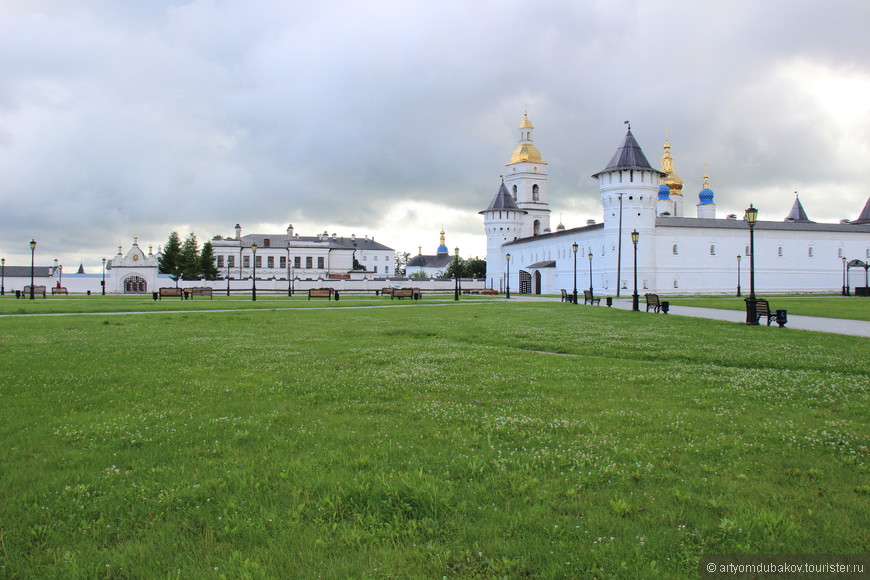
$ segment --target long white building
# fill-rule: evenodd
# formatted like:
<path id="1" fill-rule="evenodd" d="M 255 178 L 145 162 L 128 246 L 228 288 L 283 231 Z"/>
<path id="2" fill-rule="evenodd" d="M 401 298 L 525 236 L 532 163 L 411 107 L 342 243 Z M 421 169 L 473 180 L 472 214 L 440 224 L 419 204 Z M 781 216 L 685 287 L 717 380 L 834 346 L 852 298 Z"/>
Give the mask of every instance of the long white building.
<path id="1" fill-rule="evenodd" d="M 520 125 L 520 141 L 506 166 L 508 172 L 488 208 L 482 211 L 487 239 L 487 277 L 489 286 L 502 290 L 509 284 L 512 292 L 558 294 L 561 289 L 572 291 L 592 288 L 596 295 L 631 295 L 634 284 L 634 249 L 630 232 L 638 231 L 637 258 L 638 294 L 652 292 L 666 294 L 734 293 L 739 283 L 744 294 L 749 293 L 750 231 L 744 216 L 717 217 L 714 195 L 706 175 L 693 213 L 689 211 L 679 176 L 675 172 L 667 140 L 660 170 L 651 166 L 630 129 L 608 164 L 592 177 L 598 180 L 603 221 L 569 229 L 560 224 L 554 232 L 550 228 L 546 165 L 533 141 L 533 126 L 525 115 Z M 810 220 L 797 197 L 789 215 L 776 220 L 759 208 L 759 220 L 754 227 L 756 293 L 829 292 L 841 290 L 845 259 L 865 264 L 870 258 L 870 198 L 862 209 L 856 208 L 857 219 L 846 223 L 816 223 Z M 851 268 L 850 286 L 864 286 L 865 268 Z"/>

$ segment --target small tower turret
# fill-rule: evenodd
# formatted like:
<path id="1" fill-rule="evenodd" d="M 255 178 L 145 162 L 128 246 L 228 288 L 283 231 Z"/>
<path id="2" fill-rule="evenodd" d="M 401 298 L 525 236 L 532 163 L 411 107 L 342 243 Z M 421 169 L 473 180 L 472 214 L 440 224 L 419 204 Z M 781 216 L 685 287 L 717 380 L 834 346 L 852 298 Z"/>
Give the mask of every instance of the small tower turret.
<path id="1" fill-rule="evenodd" d="M 704 218 L 715 219 L 716 215 L 716 207 L 714 201 L 714 192 L 710 188 L 707 167 L 705 164 L 705 171 L 703 179 L 703 187 L 699 194 L 699 202 L 697 205 L 697 218 Z"/>
<path id="2" fill-rule="evenodd" d="M 500 280 L 505 270 L 503 245 L 520 238 L 527 212 L 519 208 L 507 188 L 504 179 L 498 191 L 487 209 L 480 212 L 484 217 L 484 223 L 487 239 L 487 276 L 490 281 Z"/>

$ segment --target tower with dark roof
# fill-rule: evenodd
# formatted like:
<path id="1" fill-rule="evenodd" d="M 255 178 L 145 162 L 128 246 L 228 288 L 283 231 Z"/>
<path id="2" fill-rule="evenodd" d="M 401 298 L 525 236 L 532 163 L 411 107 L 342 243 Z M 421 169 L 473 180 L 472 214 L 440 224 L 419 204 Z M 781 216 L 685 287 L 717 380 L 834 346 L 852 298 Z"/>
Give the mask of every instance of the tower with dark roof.
<path id="1" fill-rule="evenodd" d="M 523 228 L 527 217 L 527 211 L 520 208 L 507 188 L 504 179 L 487 209 L 478 213 L 484 216 L 484 224 L 487 241 L 487 277 L 491 280 L 497 280 L 501 278 L 506 266 L 502 261 L 502 245 L 522 237 Z"/>
<path id="2" fill-rule="evenodd" d="M 507 170 L 504 178 L 507 189 L 518 208 L 525 211 L 523 227 L 520 237 L 531 237 L 550 232 L 550 211 L 547 196 L 547 182 L 546 163 L 542 158 L 540 152 L 533 142 L 533 126 L 525 112 L 519 127 L 520 139 L 506 166 Z"/>

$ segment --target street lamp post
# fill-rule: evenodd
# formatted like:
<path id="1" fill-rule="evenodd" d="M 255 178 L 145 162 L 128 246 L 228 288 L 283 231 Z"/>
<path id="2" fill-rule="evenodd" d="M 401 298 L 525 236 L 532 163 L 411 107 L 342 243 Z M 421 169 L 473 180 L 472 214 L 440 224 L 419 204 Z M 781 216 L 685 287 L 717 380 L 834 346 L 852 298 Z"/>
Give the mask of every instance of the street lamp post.
<path id="1" fill-rule="evenodd" d="M 290 242 L 287 242 L 287 296 L 293 296 L 293 280 L 290 276 Z"/>
<path id="2" fill-rule="evenodd" d="M 460 283 L 459 260 L 459 249 L 457 246 L 455 249 L 455 263 L 455 287 L 454 300 L 457 301 L 459 300 L 460 290 Z"/>
<path id="3" fill-rule="evenodd" d="M 758 210 L 751 204 L 749 208 L 745 210 L 745 218 L 748 224 L 750 232 L 750 297 L 745 299 L 747 315 L 746 322 L 747 325 L 758 325 L 757 302 L 755 292 L 755 277 L 754 259 L 755 255 L 754 246 L 754 229 L 757 219 Z"/>
<path id="4" fill-rule="evenodd" d="M 0 259 L 0 296 L 5 295 L 5 257 Z"/>
<path id="5" fill-rule="evenodd" d="M 256 254 L 258 247 L 256 244 L 252 244 L 251 248 L 253 255 L 253 260 L 252 267 L 253 265 L 252 282 L 252 301 L 256 301 Z"/>
<path id="6" fill-rule="evenodd" d="M 30 299 L 33 300 L 34 298 L 34 279 L 35 257 L 35 250 L 37 243 L 33 238 L 29 244 L 31 250 L 32 258 L 31 262 L 30 291 Z"/>
<path id="7" fill-rule="evenodd" d="M 510 299 L 510 264 L 511 254 L 507 252 L 506 256 L 507 266 L 506 289 L 506 299 Z"/>
<path id="8" fill-rule="evenodd" d="M 107 262 L 106 258 L 102 258 L 102 270 L 101 291 L 101 295 L 105 295 L 106 292 L 105 287 L 105 272 L 106 262 Z"/>
<path id="9" fill-rule="evenodd" d="M 847 279 L 847 258 L 842 256 L 843 270 L 843 275 L 842 296 L 849 296 L 849 291 Z"/>
<path id="10" fill-rule="evenodd" d="M 573 257 L 573 297 L 572 301 L 575 306 L 578 302 L 577 295 L 577 254 L 579 246 L 575 241 L 572 245 Z"/>
<path id="11" fill-rule="evenodd" d="M 589 286 L 590 296 L 594 295 L 593 294 L 593 288 L 592 265 L 593 255 L 591 251 L 587 255 L 589 262 Z"/>
<path id="12" fill-rule="evenodd" d="M 634 289 L 632 297 L 632 311 L 639 311 L 639 302 L 637 278 L 637 246 L 639 239 L 639 233 L 634 229 L 631 233 L 631 238 L 634 249 Z"/>
<path id="13" fill-rule="evenodd" d="M 736 257 L 738 270 L 737 274 L 737 291 L 736 296 L 741 298 L 741 286 L 740 282 L 741 278 L 741 264 L 742 256 L 738 254 Z"/>
<path id="14" fill-rule="evenodd" d="M 59 274 L 59 283 L 61 287 L 63 286 L 62 281 L 63 267 L 62 263 L 58 268 Z"/>

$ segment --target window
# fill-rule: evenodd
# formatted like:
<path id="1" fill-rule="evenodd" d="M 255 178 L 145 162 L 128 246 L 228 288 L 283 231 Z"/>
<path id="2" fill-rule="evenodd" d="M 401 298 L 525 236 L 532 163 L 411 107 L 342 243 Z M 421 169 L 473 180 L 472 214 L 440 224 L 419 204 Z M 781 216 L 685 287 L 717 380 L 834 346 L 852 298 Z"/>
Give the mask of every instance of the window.
<path id="1" fill-rule="evenodd" d="M 512 197 L 515 202 L 517 198 L 517 186 L 515 185 L 513 185 L 512 190 Z"/>
<path id="2" fill-rule="evenodd" d="M 750 246 L 745 246 L 745 251 L 744 253 L 747 257 L 751 255 Z"/>
<path id="3" fill-rule="evenodd" d="M 297 268 L 301 268 L 301 257 L 299 256 L 295 256 L 294 259 L 294 267 Z"/>
<path id="4" fill-rule="evenodd" d="M 843 257 L 843 250 L 844 249 L 840 248 L 838 250 L 838 257 L 841 258 Z"/>
<path id="5" fill-rule="evenodd" d="M 532 188 L 532 195 L 533 201 L 538 201 L 539 199 L 539 186 L 535 183 Z"/>
<path id="6" fill-rule="evenodd" d="M 322 257 L 318 257 L 317 260 L 318 267 L 319 269 L 323 269 L 324 267 L 324 258 Z"/>
<path id="7" fill-rule="evenodd" d="M 231 268 L 235 266 L 235 263 L 234 256 L 231 255 L 227 257 L 227 267 Z"/>
<path id="8" fill-rule="evenodd" d="M 783 248 L 784 247 L 780 246 L 778 248 L 778 256 L 781 257 L 783 256 Z"/>
<path id="9" fill-rule="evenodd" d="M 256 256 L 255 259 L 255 265 L 257 268 L 261 268 L 262 266 L 262 256 Z"/>
<path id="10" fill-rule="evenodd" d="M 813 257 L 814 255 L 814 247 L 810 246 L 808 249 L 808 257 Z"/>
<path id="11" fill-rule="evenodd" d="M 678 244 L 674 244 L 672 247 L 672 254 L 675 255 L 679 255 L 679 249 Z"/>
<path id="12" fill-rule="evenodd" d="M 224 266 L 224 256 L 220 255 L 222 256 L 217 256 L 217 268 L 223 268 Z"/>
<path id="13" fill-rule="evenodd" d="M 377 273 L 378 271 L 378 267 L 376 266 L 374 266 L 373 273 Z"/>
<path id="14" fill-rule="evenodd" d="M 267 257 L 267 267 L 270 268 L 274 268 L 274 256 L 271 256 Z"/>
<path id="15" fill-rule="evenodd" d="M 244 255 L 242 261 L 244 269 L 245 268 L 250 268 L 250 264 L 251 264 L 250 260 L 250 256 Z"/>
<path id="16" fill-rule="evenodd" d="M 384 268 L 384 272 L 385 274 L 389 274 L 389 266 L 385 266 Z"/>
<path id="17" fill-rule="evenodd" d="M 268 238 L 264 238 L 263 242 L 263 246 L 266 247 L 270 247 L 270 239 Z"/>
<path id="18" fill-rule="evenodd" d="M 715 256 L 716 254 L 716 246 L 714 245 L 710 245 L 710 254 L 711 256 Z"/>
<path id="19" fill-rule="evenodd" d="M 307 257 L 306 258 L 306 268 L 309 269 L 313 268 L 313 258 L 309 256 Z"/>

